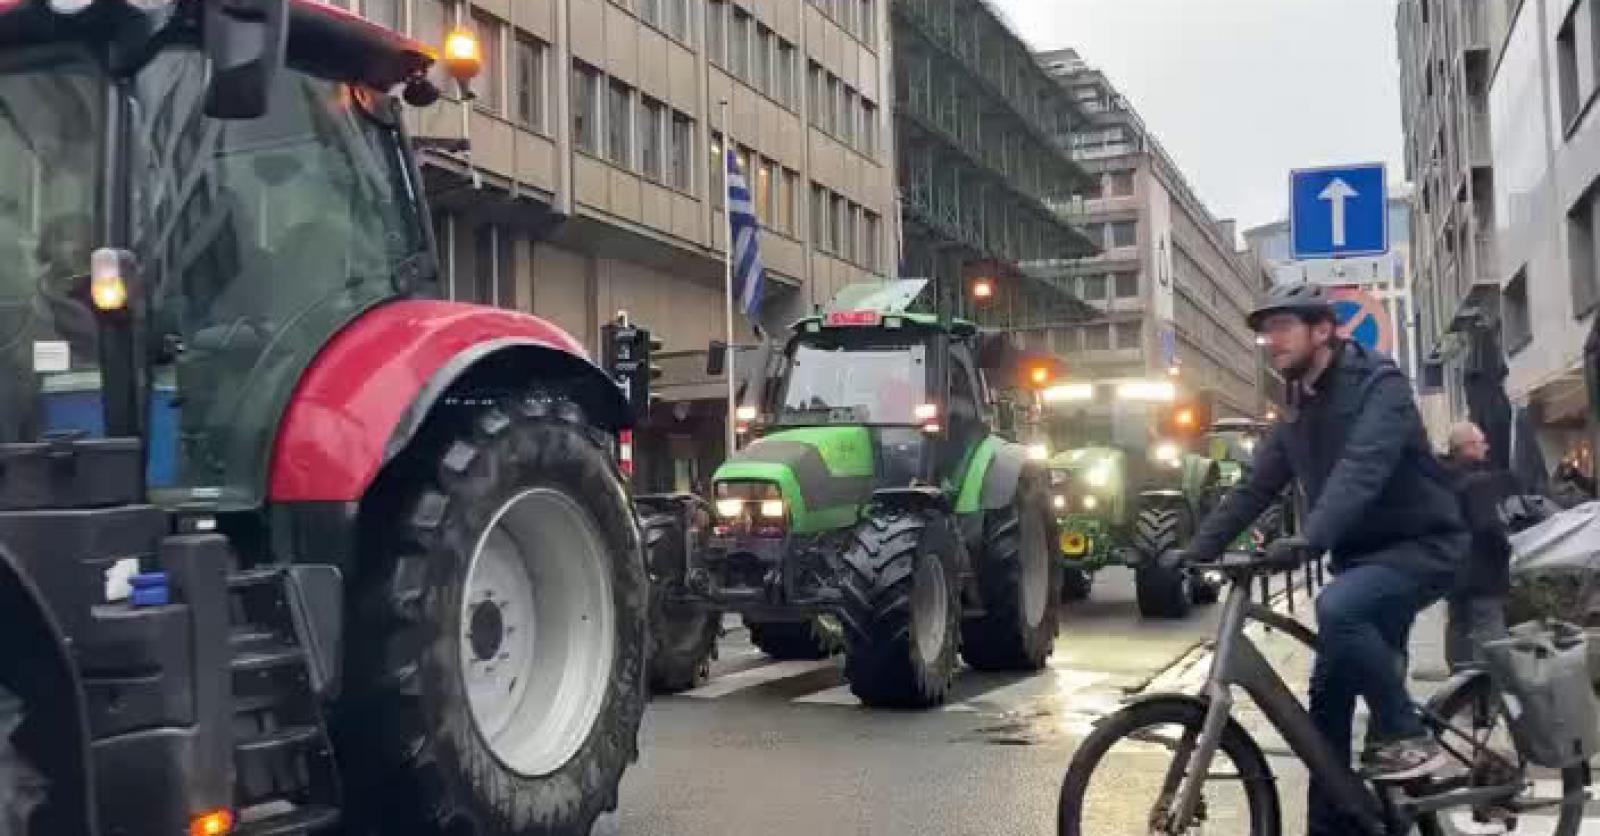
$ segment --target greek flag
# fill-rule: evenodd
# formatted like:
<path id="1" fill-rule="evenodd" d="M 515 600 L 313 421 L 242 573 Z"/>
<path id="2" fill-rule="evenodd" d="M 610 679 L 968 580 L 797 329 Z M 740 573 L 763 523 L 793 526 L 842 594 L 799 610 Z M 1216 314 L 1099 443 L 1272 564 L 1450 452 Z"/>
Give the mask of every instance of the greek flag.
<path id="1" fill-rule="evenodd" d="M 764 280 L 764 270 L 759 256 L 758 243 L 759 223 L 755 213 L 750 188 L 745 175 L 740 169 L 736 153 L 731 147 L 727 152 L 727 204 L 729 211 L 733 290 L 746 317 L 755 324 L 761 303 Z"/>

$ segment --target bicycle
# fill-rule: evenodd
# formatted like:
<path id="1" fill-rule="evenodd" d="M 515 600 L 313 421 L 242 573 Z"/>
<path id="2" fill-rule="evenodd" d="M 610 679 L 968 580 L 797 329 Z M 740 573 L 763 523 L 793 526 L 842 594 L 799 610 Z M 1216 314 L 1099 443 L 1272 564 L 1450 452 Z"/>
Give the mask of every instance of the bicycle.
<path id="1" fill-rule="evenodd" d="M 1127 816 L 1117 811 L 1109 821 L 1084 820 L 1085 793 L 1100 768 L 1117 780 L 1115 799 L 1121 799 L 1140 781 L 1154 782 L 1154 771 L 1124 770 L 1120 762 L 1102 760 L 1116 742 L 1155 743 L 1173 754 L 1140 833 L 1170 836 L 1200 832 L 1278 836 L 1282 819 L 1275 777 L 1261 748 L 1233 716 L 1235 685 L 1244 689 L 1334 803 L 1371 836 L 1398 836 L 1416 829 L 1426 836 L 1459 833 L 1455 816 L 1470 814 L 1476 825 L 1466 832 L 1481 833 L 1483 824 L 1515 827 L 1517 815 L 1555 807 L 1560 811 L 1555 836 L 1576 836 L 1583 817 L 1590 777 L 1587 762 L 1561 769 L 1562 796 L 1553 800 L 1532 799 L 1529 764 L 1516 749 L 1509 731 L 1506 700 L 1486 669 L 1468 668 L 1455 673 L 1420 710 L 1423 721 L 1450 755 L 1457 774 L 1398 783 L 1368 782 L 1341 764 L 1303 706 L 1243 630 L 1248 620 L 1260 622 L 1315 650 L 1318 636 L 1305 626 L 1250 599 L 1251 580 L 1267 572 L 1297 569 L 1304 561 L 1271 561 L 1259 552 L 1230 552 L 1217 561 L 1195 566 L 1197 571 L 1220 572 L 1230 584 L 1216 633 L 1211 671 L 1199 695 L 1157 694 L 1140 697 L 1103 719 L 1077 750 L 1062 784 L 1058 813 L 1059 836 L 1108 836 L 1114 825 L 1127 825 Z M 1206 784 L 1230 780 L 1243 785 L 1243 805 L 1208 805 Z M 1218 751 L 1234 764 L 1234 774 L 1212 771 Z M 1151 730 L 1173 727 L 1182 733 L 1160 736 Z M 1249 815 L 1248 829 L 1228 817 Z M 1201 829 L 1218 821 L 1215 831 Z"/>

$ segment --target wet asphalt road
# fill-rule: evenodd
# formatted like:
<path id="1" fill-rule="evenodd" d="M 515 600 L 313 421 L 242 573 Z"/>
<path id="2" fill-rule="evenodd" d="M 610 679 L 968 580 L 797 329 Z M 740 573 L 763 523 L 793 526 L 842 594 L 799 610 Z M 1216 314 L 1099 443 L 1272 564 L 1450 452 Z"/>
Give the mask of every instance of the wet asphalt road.
<path id="1" fill-rule="evenodd" d="M 689 695 L 658 698 L 649 707 L 641 737 L 641 759 L 625 776 L 619 812 L 603 818 L 594 832 L 603 836 L 821 836 L 835 834 L 996 834 L 1054 834 L 1059 786 L 1073 752 L 1091 723 L 1209 637 L 1216 607 L 1198 608 L 1183 621 L 1140 621 L 1134 608 L 1131 573 L 1110 569 L 1099 577 L 1090 601 L 1069 605 L 1049 668 L 1031 676 L 961 673 L 947 706 L 922 713 L 861 708 L 844 686 L 839 661 L 774 663 L 749 646 L 741 629 L 726 635 L 711 682 Z M 1150 770 L 1153 758 L 1136 754 L 1117 759 L 1116 772 L 1132 779 Z M 1127 832 L 1140 832 L 1140 812 L 1129 809 Z"/>

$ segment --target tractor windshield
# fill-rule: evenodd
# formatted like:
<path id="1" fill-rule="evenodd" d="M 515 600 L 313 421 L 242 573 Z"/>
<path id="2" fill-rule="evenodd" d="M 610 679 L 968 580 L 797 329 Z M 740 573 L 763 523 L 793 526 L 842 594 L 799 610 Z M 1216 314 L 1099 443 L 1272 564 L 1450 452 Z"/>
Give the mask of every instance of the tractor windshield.
<path id="1" fill-rule="evenodd" d="M 263 401 L 262 393 L 289 394 L 295 380 L 329 336 L 364 310 L 399 293 L 427 250 L 397 131 L 370 111 L 366 91 L 290 70 L 280 75 L 266 116 L 255 120 L 217 121 L 201 113 L 206 60 L 194 49 L 172 48 L 160 54 L 134 78 L 138 187 L 135 232 L 141 262 L 152 287 L 151 331 L 157 357 L 153 401 L 171 403 L 179 443 L 166 479 L 152 467 L 153 485 L 230 507 L 254 505 L 284 403 Z"/>
<path id="2" fill-rule="evenodd" d="M 798 343 L 790 357 L 777 417 L 780 423 L 837 423 L 895 425 L 918 424 L 917 407 L 927 400 L 927 347 L 921 343 L 875 343 L 868 345 L 828 344 L 820 343 Z"/>
<path id="3" fill-rule="evenodd" d="M 86 51 L 70 45 L 40 45 L 0 52 L 0 443 L 35 442 L 52 432 L 76 430 L 98 435 L 103 427 L 98 406 L 75 395 L 98 385 L 96 323 L 85 296 L 90 247 L 98 232 L 100 198 L 98 173 L 102 160 L 106 78 Z"/>

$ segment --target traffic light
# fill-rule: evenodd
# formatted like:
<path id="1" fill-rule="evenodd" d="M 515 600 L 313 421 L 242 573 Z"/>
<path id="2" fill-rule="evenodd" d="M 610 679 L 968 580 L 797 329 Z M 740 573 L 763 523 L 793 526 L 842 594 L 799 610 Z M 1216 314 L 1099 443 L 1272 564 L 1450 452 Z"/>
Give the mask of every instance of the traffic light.
<path id="1" fill-rule="evenodd" d="M 661 371 L 651 363 L 653 352 L 661 348 L 661 343 L 648 329 L 631 325 L 625 313 L 621 312 L 615 321 L 603 325 L 603 365 L 627 397 L 637 420 L 642 420 L 648 416 L 650 408 L 652 383 L 661 376 Z"/>

